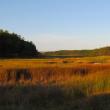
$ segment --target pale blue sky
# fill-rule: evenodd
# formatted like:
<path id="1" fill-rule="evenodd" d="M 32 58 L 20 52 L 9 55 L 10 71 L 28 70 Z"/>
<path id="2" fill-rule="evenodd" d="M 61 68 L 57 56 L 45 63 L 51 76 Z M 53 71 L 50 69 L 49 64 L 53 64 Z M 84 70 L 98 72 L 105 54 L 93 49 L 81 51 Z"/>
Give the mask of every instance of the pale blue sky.
<path id="1" fill-rule="evenodd" d="M 100 47 L 106 46 L 110 45 L 110 0 L 0 0 L 0 28 L 9 30 L 10 32 L 14 32 L 19 34 L 24 37 L 28 40 L 32 40 L 36 45 L 38 50 L 43 51 L 53 50 L 76 49 L 86 49 Z"/>

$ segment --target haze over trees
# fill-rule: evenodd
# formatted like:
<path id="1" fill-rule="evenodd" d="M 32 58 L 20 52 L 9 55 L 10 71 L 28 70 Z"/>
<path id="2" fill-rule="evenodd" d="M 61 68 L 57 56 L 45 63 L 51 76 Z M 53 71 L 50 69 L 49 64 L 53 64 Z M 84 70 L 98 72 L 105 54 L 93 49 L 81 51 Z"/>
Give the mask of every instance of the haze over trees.
<path id="1" fill-rule="evenodd" d="M 37 57 L 39 54 L 40 53 L 36 50 L 36 46 L 32 43 L 34 42 L 26 41 L 21 37 L 21 36 L 14 33 L 9 33 L 8 31 L 0 30 L 0 57 L 3 58 L 24 58 Z"/>

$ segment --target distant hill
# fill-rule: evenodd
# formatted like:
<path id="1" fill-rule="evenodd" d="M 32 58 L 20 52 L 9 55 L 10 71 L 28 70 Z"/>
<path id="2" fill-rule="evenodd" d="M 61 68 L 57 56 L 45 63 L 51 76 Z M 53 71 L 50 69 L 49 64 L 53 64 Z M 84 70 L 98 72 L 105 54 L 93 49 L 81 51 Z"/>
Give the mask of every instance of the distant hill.
<path id="1" fill-rule="evenodd" d="M 0 30 L 0 58 L 25 58 L 36 57 L 40 54 L 39 53 L 36 49 L 36 47 L 32 42 L 26 41 L 22 38 L 21 37 L 21 36 L 14 33 L 10 33 L 7 31 Z"/>
<path id="2" fill-rule="evenodd" d="M 109 56 L 110 54 L 110 47 L 102 47 L 104 48 L 100 48 L 91 50 L 67 50 L 53 51 L 43 53 L 45 56 L 56 57 L 54 56 L 59 57 L 84 57 L 97 56 Z"/>

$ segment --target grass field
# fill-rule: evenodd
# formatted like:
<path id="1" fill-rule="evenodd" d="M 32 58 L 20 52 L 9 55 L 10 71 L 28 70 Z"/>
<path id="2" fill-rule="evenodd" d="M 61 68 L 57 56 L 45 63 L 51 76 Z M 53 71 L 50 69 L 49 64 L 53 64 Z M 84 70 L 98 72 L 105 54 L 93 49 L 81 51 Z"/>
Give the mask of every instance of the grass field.
<path id="1" fill-rule="evenodd" d="M 110 57 L 108 56 L 102 56 L 100 57 L 71 58 L 67 58 L 41 59 L 4 59 L 0 60 L 0 110 L 54 110 L 110 110 Z"/>

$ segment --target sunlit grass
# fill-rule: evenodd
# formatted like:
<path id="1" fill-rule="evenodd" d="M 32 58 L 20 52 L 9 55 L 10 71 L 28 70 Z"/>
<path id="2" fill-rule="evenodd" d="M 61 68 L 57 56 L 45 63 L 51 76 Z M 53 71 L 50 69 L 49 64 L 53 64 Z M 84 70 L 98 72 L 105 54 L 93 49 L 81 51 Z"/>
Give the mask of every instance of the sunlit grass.
<path id="1" fill-rule="evenodd" d="M 16 109 L 20 109 L 18 110 L 25 109 L 29 110 L 32 108 L 37 108 L 40 110 L 45 110 L 46 106 L 49 110 L 57 110 L 55 109 L 62 110 L 66 109 L 73 110 L 94 110 L 90 108 L 95 108 L 95 106 L 91 106 L 97 103 L 95 100 L 97 100 L 97 96 L 99 95 L 98 99 L 103 98 L 103 97 L 108 99 L 108 95 L 103 96 L 102 94 L 110 94 L 110 66 L 109 61 L 110 57 L 101 56 L 103 57 L 78 58 L 48 59 L 8 59 L 0 60 L 0 105 L 1 105 L 0 109 L 8 110 L 9 109 L 13 110 Z M 101 103 L 106 103 L 105 100 L 101 99 Z M 95 98 L 91 99 L 95 94 Z M 85 108 L 83 105 L 86 103 L 86 104 Z M 92 100 L 94 101 L 90 102 L 88 102 Z M 96 109 L 96 110 L 100 110 L 101 109 Z M 100 108 L 100 106 L 96 107 Z M 107 103 L 108 105 L 109 100 Z M 90 103 L 90 105 L 87 104 Z"/>
<path id="2" fill-rule="evenodd" d="M 109 56 L 107 57 L 103 56 L 101 57 L 95 57 L 77 58 L 68 58 L 58 59 L 60 58 L 52 59 L 8 59 L 0 60 L 0 80 L 1 84 L 7 84 L 10 82 L 5 81 L 7 76 L 7 71 L 11 69 L 17 71 L 17 69 L 27 69 L 30 73 L 32 77 L 32 80 L 30 81 L 19 81 L 23 84 L 38 85 L 36 84 L 52 85 L 56 85 L 61 86 L 68 89 L 70 88 L 74 89 L 78 88 L 80 90 L 84 91 L 86 95 L 91 95 L 100 92 L 105 92 L 110 90 L 110 65 L 108 62 L 110 57 Z M 16 84 L 17 83 L 12 81 L 12 83 Z M 13 76 L 14 77 L 17 75 Z M 14 74 L 16 74 L 15 72 Z"/>

